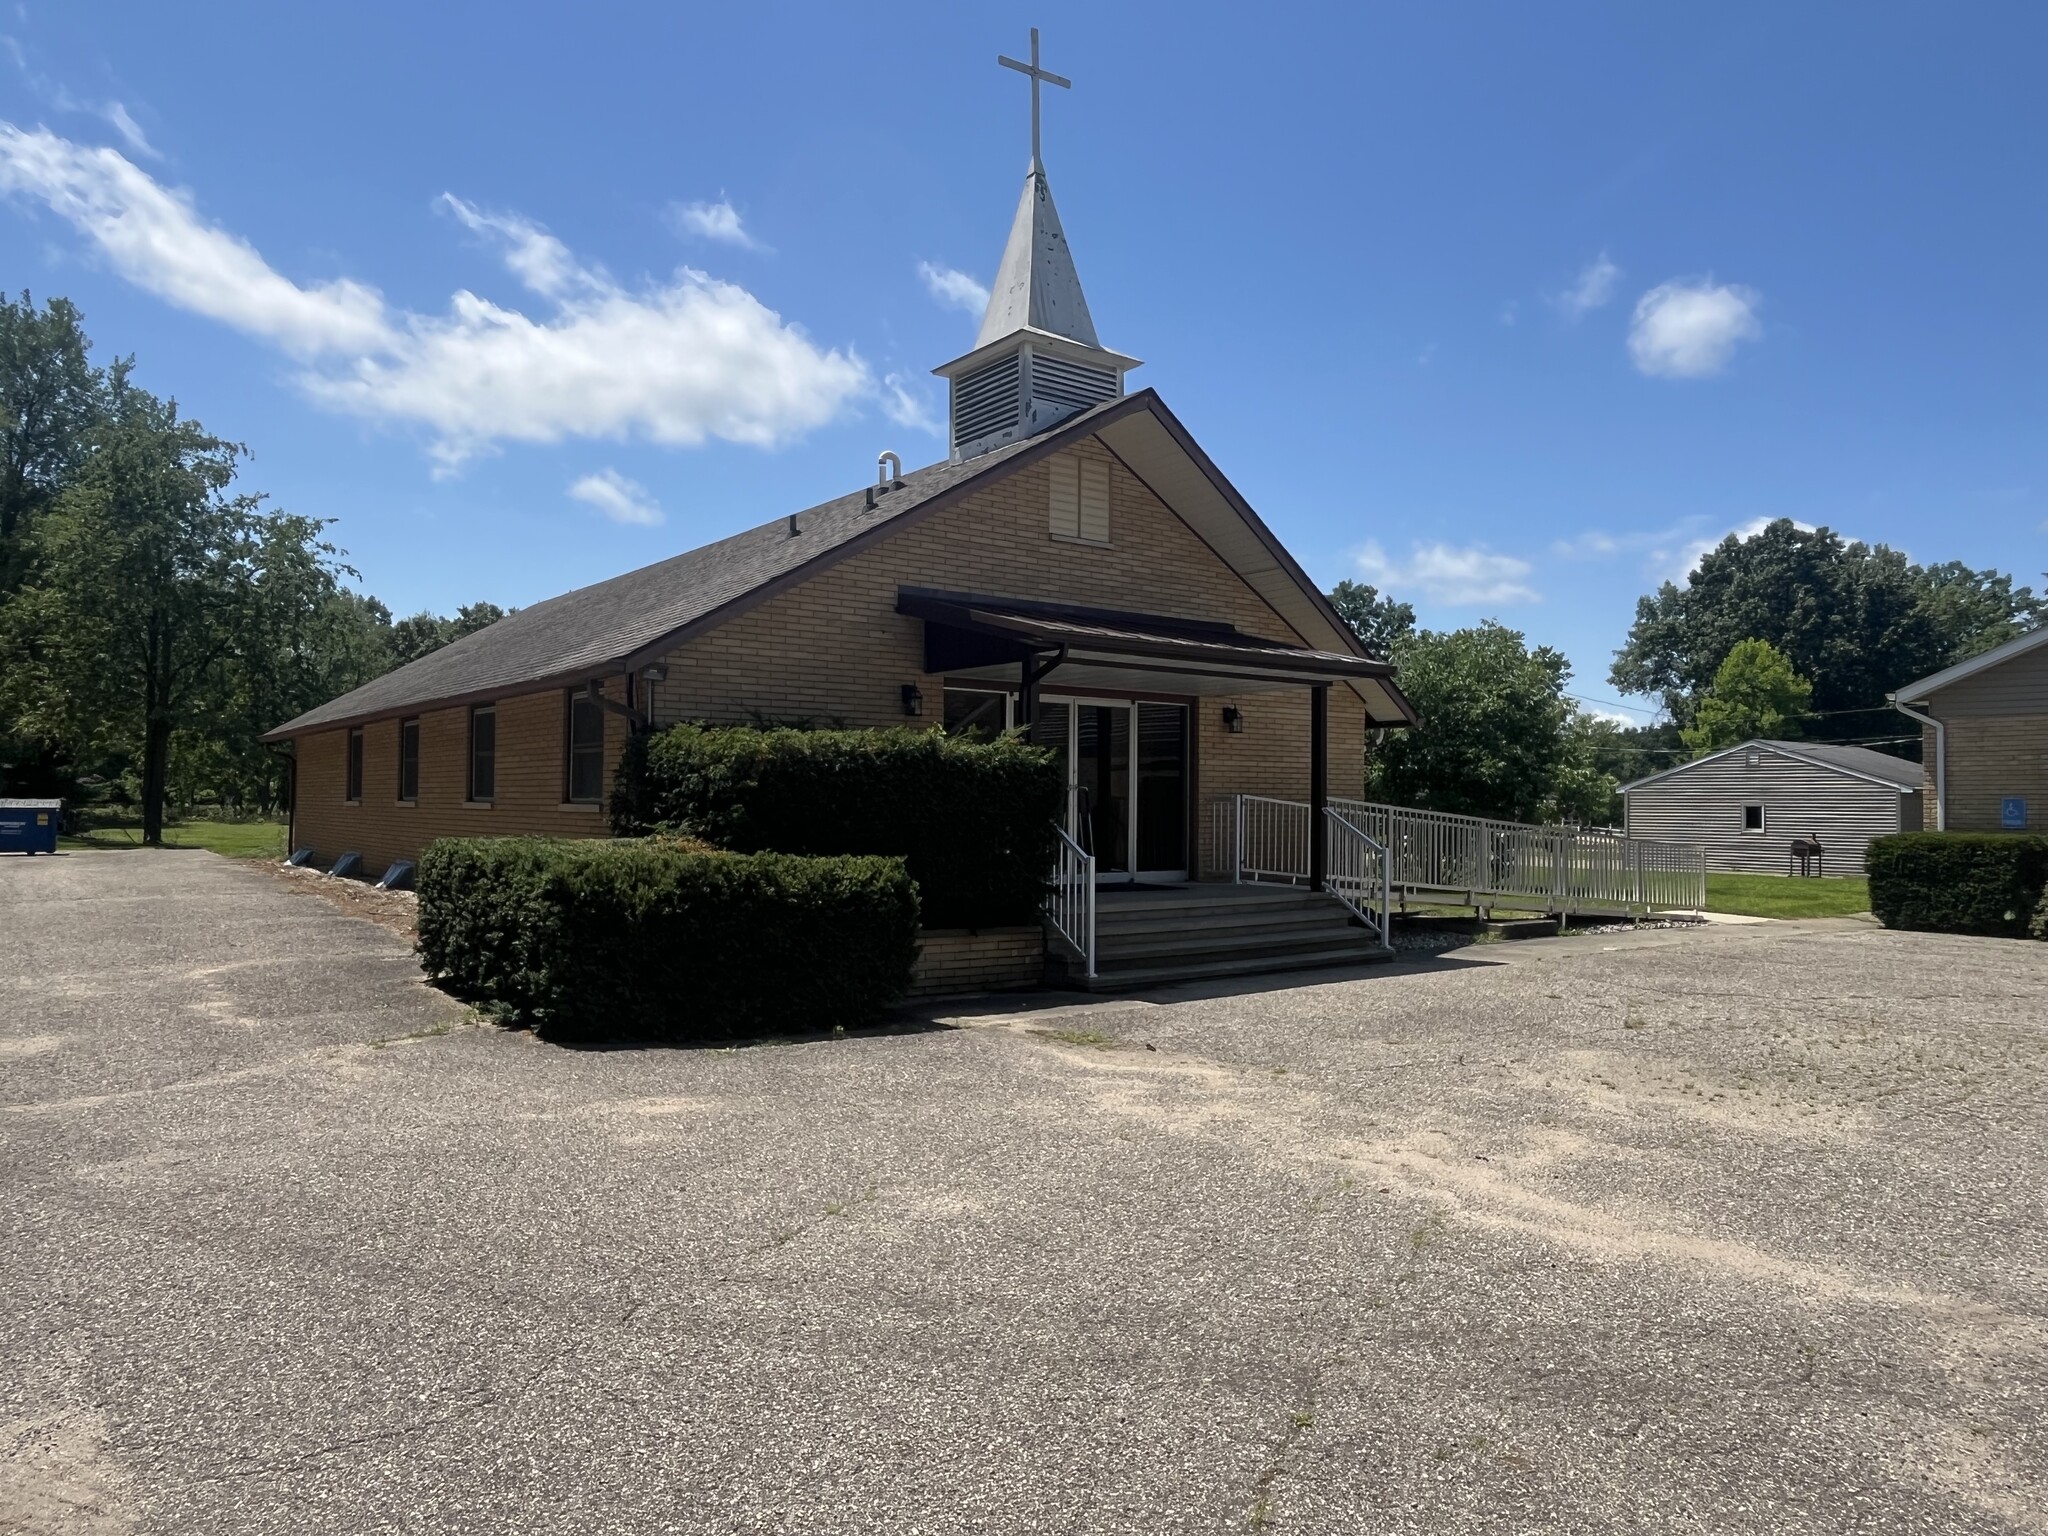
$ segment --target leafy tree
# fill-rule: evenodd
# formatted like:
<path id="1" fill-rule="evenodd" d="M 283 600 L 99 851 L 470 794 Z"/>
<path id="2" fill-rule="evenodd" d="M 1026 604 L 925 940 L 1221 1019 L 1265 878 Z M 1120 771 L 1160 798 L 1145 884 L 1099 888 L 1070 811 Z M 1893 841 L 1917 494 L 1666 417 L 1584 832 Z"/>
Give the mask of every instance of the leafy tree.
<path id="1" fill-rule="evenodd" d="M 1381 595 L 1374 586 L 1346 580 L 1338 583 L 1329 594 L 1332 605 L 1363 643 L 1370 654 L 1383 658 L 1388 657 L 1398 642 L 1414 633 L 1416 618 L 1412 605 Z"/>
<path id="2" fill-rule="evenodd" d="M 1400 684 L 1422 717 L 1419 727 L 1387 733 L 1369 763 L 1368 778 L 1374 797 L 1399 805 L 1527 822 L 1608 820 L 1615 780 L 1594 763 L 1592 734 L 1581 711 L 1562 692 L 1571 672 L 1563 655 L 1550 647 L 1528 648 L 1523 635 L 1491 620 L 1477 627 L 1450 632 L 1416 631 L 1395 643 Z"/>
<path id="3" fill-rule="evenodd" d="M 1813 692 L 1812 684 L 1795 672 L 1789 659 L 1766 641 L 1752 638 L 1738 642 L 1721 664 L 1710 687 L 1696 705 L 1694 723 L 1680 732 L 1686 745 L 1701 754 L 1756 738 L 1777 739 L 1798 734 L 1798 722 L 1805 714 Z"/>
<path id="4" fill-rule="evenodd" d="M 105 380 L 87 359 L 90 346 L 77 311 L 66 299 L 51 300 L 39 312 L 26 291 L 17 303 L 0 297 L 0 601 L 19 586 L 24 575 L 26 537 L 33 521 L 75 473 L 83 459 L 89 427 L 98 409 Z"/>
<path id="5" fill-rule="evenodd" d="M 425 610 L 390 626 L 391 666 L 404 665 L 508 616 L 508 611 L 491 602 L 483 601 L 461 606 L 453 618 L 442 617 Z"/>
<path id="6" fill-rule="evenodd" d="M 260 511 L 260 498 L 231 492 L 240 451 L 129 381 L 125 366 L 116 365 L 77 477 L 38 516 L 33 535 L 33 579 L 8 605 L 9 701 L 39 733 L 98 750 L 126 748 L 141 762 L 140 803 L 145 842 L 161 843 L 174 740 L 181 731 L 219 732 L 221 722 L 248 719 L 236 706 L 239 691 L 255 688 L 272 659 L 267 644 L 281 628 L 279 592 L 312 592 L 332 577 L 331 550 L 319 543 L 319 521 Z"/>
<path id="7" fill-rule="evenodd" d="M 1958 564 L 1922 568 L 1887 546 L 1847 542 L 1829 529 L 1805 530 L 1782 518 L 1747 539 L 1731 535 L 1703 558 L 1683 587 L 1668 582 L 1638 602 L 1636 619 L 1609 676 L 1624 691 L 1660 696 L 1673 719 L 1687 725 L 1728 654 L 1745 639 L 1766 640 L 1812 683 L 1812 709 L 1829 714 L 1884 710 L 1884 694 L 1903 682 L 1951 664 L 2048 618 L 2048 604 L 1996 571 L 1973 571 Z"/>

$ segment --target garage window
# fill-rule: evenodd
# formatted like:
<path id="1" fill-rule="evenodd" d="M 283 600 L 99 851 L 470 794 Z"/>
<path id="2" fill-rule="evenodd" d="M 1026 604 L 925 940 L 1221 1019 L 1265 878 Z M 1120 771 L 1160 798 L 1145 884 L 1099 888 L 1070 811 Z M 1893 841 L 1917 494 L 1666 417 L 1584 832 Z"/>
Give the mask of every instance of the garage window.
<path id="1" fill-rule="evenodd" d="M 1765 831 L 1765 807 L 1760 804 L 1746 804 L 1743 808 L 1743 828 L 1746 833 L 1761 833 Z"/>

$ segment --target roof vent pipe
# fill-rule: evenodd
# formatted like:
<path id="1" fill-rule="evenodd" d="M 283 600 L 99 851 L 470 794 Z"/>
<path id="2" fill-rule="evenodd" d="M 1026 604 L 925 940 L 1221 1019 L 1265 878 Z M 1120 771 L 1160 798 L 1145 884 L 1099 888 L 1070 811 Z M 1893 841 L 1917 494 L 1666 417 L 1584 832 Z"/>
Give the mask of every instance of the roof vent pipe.
<path id="1" fill-rule="evenodd" d="M 790 513 L 788 521 L 788 536 L 793 537 L 798 536 L 800 530 L 798 524 L 798 517 L 797 513 Z"/>
<path id="2" fill-rule="evenodd" d="M 877 463 L 878 474 L 877 489 L 893 489 L 902 487 L 902 469 L 900 456 L 896 452 L 884 450 L 878 457 Z"/>
<path id="3" fill-rule="evenodd" d="M 877 504 L 877 487 L 871 486 L 865 489 L 865 511 L 875 511 Z"/>

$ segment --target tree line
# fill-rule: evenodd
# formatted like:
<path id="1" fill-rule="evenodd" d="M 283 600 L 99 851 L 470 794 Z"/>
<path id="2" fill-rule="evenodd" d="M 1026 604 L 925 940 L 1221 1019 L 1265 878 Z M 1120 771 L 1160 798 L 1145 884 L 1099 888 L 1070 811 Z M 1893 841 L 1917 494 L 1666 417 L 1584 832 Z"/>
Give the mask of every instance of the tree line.
<path id="1" fill-rule="evenodd" d="M 2003 572 L 1954 562 L 1918 565 L 1901 552 L 1779 519 L 1747 538 L 1732 534 L 1702 558 L 1682 584 L 1667 581 L 1643 599 L 1607 679 L 1619 691 L 1660 700 L 1661 719 L 1631 727 L 1595 713 L 1565 690 L 1572 674 L 1563 655 L 1495 622 L 1444 633 L 1417 628 L 1413 608 L 1358 582 L 1340 582 L 1329 596 L 1368 649 L 1393 661 L 1424 723 L 1418 729 L 1383 733 L 1368 752 L 1368 793 L 1392 803 L 1519 821 L 1619 822 L 1618 785 L 1753 737 L 1856 743 L 1917 760 L 1918 735 L 1886 702 L 1886 693 L 2048 622 L 2048 601 Z"/>
<path id="2" fill-rule="evenodd" d="M 136 383 L 132 356 L 97 365 L 78 310 L 61 297 L 38 307 L 27 293 L 0 301 L 0 795 L 47 796 L 139 813 L 145 841 L 159 842 L 167 810 L 202 802 L 267 813 L 283 801 L 287 759 L 259 742 L 262 731 L 504 615 L 491 603 L 394 620 L 388 606 L 348 585 L 357 575 L 326 535 L 328 521 L 280 511 L 238 483 L 247 452 Z"/>

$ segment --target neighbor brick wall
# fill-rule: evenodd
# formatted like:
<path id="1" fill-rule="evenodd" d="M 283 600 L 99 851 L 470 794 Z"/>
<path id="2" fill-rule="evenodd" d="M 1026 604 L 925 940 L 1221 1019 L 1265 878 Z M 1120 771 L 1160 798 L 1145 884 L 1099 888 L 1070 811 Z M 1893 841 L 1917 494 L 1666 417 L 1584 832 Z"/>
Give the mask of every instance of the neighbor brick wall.
<path id="1" fill-rule="evenodd" d="M 2001 800 L 2014 795 L 2026 798 L 2030 831 L 2048 831 L 2048 715 L 2003 715 L 1947 719 L 1947 829 L 1953 831 L 2001 831 Z M 1924 733 L 1928 804 L 1932 804 L 1934 751 L 1933 731 Z"/>
<path id="2" fill-rule="evenodd" d="M 1055 540 L 1048 526 L 1049 461 L 1032 463 L 671 652 L 667 679 L 654 690 L 658 722 L 692 719 L 741 722 L 758 714 L 861 726 L 904 726 L 899 689 L 916 682 L 926 699 L 925 725 L 937 724 L 943 679 L 923 672 L 922 623 L 895 612 L 898 586 L 908 585 L 1232 622 L 1247 633 L 1301 644 L 1301 636 L 1115 458 L 1091 437 L 1064 452 L 1109 463 L 1113 521 L 1109 547 Z M 1309 781 L 1307 690 L 1291 689 L 1200 699 L 1196 705 L 1199 793 L 1203 801 L 1239 791 L 1305 800 Z M 1362 789 L 1365 708 L 1348 687 L 1331 688 L 1329 782 L 1332 796 L 1356 796 Z M 1222 725 L 1222 708 L 1232 702 L 1244 712 L 1245 731 L 1233 736 Z M 1198 817 L 1205 843 L 1209 816 Z M 1057 671 L 1044 686 L 1058 692 Z"/>
<path id="3" fill-rule="evenodd" d="M 1034 926 L 980 930 L 927 930 L 920 934 L 920 951 L 910 996 L 935 996 L 1021 988 L 1039 985 L 1044 975 L 1045 939 L 1041 928 Z"/>
<path id="4" fill-rule="evenodd" d="M 364 725 L 363 799 L 359 805 L 345 802 L 347 729 L 322 731 L 298 738 L 294 841 L 326 864 L 343 851 L 359 851 L 373 877 L 398 858 L 416 859 L 428 840 L 448 836 L 538 835 L 584 837 L 609 835 L 603 808 L 566 805 L 565 696 L 561 689 L 497 699 L 496 797 L 490 807 L 467 805 L 469 706 L 420 712 L 419 799 L 409 806 L 398 801 L 398 716 Z M 606 711 L 607 783 L 628 734 L 625 717 Z M 610 698 L 622 699 L 620 679 L 605 688 Z"/>

